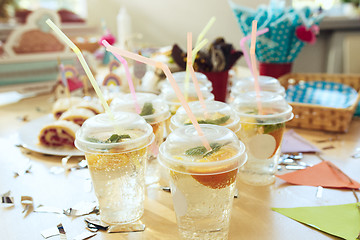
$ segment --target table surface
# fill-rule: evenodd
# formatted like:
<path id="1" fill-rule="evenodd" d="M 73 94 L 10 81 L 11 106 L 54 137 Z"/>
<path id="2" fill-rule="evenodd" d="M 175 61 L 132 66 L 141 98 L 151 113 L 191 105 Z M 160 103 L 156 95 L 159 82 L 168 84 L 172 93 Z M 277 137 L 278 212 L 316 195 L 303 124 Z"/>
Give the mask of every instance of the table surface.
<path id="1" fill-rule="evenodd" d="M 61 167 L 61 156 L 51 156 L 30 151 L 19 146 L 18 130 L 28 122 L 49 114 L 54 100 L 51 95 L 42 95 L 22 100 L 17 103 L 0 107 L 0 195 L 10 190 L 15 202 L 15 206 L 10 208 L 0 208 L 0 239 L 43 239 L 39 232 L 53 227 L 62 222 L 69 240 L 83 232 L 87 231 L 84 221 L 84 217 L 70 217 L 62 214 L 33 212 L 26 216 L 22 213 L 21 196 L 32 196 L 35 207 L 41 205 L 65 209 L 69 208 L 82 201 L 96 201 L 93 190 L 89 190 L 90 180 L 88 169 L 77 170 L 65 173 L 54 174 L 49 171 L 53 167 Z M 277 178 L 275 184 L 264 187 L 248 186 L 238 181 L 239 197 L 234 200 L 229 239 L 315 239 L 320 240 L 337 238 L 295 221 L 271 210 L 271 207 L 294 207 L 317 206 L 354 203 L 355 197 L 351 191 L 332 189 L 324 189 L 322 199 L 316 198 L 317 187 L 291 185 Z M 156 183 L 146 187 L 145 212 L 141 220 L 146 226 L 146 230 L 142 232 L 124 233 L 108 233 L 99 231 L 92 239 L 178 239 L 176 221 L 170 193 L 162 191 Z M 322 151 L 322 156 L 336 165 L 355 180 L 360 181 L 360 160 L 351 157 L 360 146 L 360 119 L 354 119 L 351 124 L 349 132 L 345 134 L 338 134 L 296 129 L 294 130 L 321 149 L 331 146 L 332 148 Z M 32 167 L 30 172 L 14 178 L 14 173 L 25 166 L 30 161 Z M 321 159 L 311 154 L 305 154 L 304 161 L 313 164 L 319 163 Z M 74 165 L 84 157 L 72 157 L 67 165 Z M 322 140 L 336 136 L 338 140 L 321 143 L 316 142 Z M 60 239 L 59 235 L 49 239 Z"/>

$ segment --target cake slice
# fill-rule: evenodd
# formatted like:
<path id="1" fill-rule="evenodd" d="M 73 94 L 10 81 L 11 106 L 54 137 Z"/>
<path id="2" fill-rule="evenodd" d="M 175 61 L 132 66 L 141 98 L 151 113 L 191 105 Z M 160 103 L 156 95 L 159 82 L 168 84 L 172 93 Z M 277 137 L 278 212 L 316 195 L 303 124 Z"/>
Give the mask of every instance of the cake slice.
<path id="1" fill-rule="evenodd" d="M 80 129 L 80 126 L 74 123 L 74 122 L 63 120 L 58 120 L 53 123 L 46 125 L 41 129 L 39 134 L 38 137 L 40 145 L 46 146 L 49 147 L 74 147 L 75 135 L 76 131 Z"/>
<path id="2" fill-rule="evenodd" d="M 61 98 L 56 101 L 53 106 L 52 111 L 53 114 L 55 119 L 59 119 L 62 114 L 70 108 L 75 106 L 79 104 L 83 101 L 84 101 L 82 98 L 78 97 L 72 97 L 68 98 Z"/>
<path id="3" fill-rule="evenodd" d="M 96 115 L 95 114 L 93 111 L 92 111 L 88 109 L 84 108 L 73 107 L 66 111 L 60 116 L 59 120 L 65 120 L 73 122 L 79 125 L 80 126 L 82 126 L 83 122 L 89 118 Z"/>

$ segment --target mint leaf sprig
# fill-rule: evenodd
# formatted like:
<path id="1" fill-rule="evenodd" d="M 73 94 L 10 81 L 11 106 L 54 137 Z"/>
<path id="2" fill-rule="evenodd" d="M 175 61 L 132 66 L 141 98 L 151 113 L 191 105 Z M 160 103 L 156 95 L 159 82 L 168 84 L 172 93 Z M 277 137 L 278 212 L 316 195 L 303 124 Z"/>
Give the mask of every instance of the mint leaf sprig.
<path id="1" fill-rule="evenodd" d="M 212 119 L 198 120 L 198 123 L 201 124 L 207 124 L 220 125 L 226 123 L 230 118 L 230 116 L 228 115 L 215 119 Z M 187 123 L 184 125 L 189 125 L 193 123 Z"/>
<path id="2" fill-rule="evenodd" d="M 228 143 L 223 144 L 215 143 L 211 143 L 210 146 L 212 150 L 208 151 L 207 150 L 204 146 L 200 146 L 192 148 L 189 149 L 185 151 L 185 154 L 191 156 L 198 156 L 202 155 L 203 158 L 207 157 L 216 152 L 220 150 L 221 148 L 222 147 L 228 144 Z"/>
<path id="3" fill-rule="evenodd" d="M 128 139 L 131 138 L 130 135 L 126 134 L 120 134 L 122 135 L 116 134 L 112 134 L 109 138 L 105 140 L 105 141 L 94 138 L 88 138 L 87 140 L 91 142 L 98 143 L 116 143 L 120 142 L 124 139 Z"/>
<path id="4" fill-rule="evenodd" d="M 145 116 L 149 115 L 154 114 L 155 110 L 152 103 L 150 102 L 145 102 L 141 111 L 140 116 Z"/>
<path id="5" fill-rule="evenodd" d="M 113 134 L 112 136 L 105 141 L 105 143 L 116 143 L 120 142 L 124 139 L 132 138 L 129 136 L 131 135 L 125 134 L 120 135 L 116 134 Z"/>

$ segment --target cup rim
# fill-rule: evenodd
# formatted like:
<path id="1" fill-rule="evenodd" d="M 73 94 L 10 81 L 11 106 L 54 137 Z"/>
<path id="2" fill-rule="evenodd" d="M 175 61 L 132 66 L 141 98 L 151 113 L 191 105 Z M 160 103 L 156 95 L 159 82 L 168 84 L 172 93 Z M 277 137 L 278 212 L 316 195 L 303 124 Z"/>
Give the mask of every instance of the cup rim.
<path id="1" fill-rule="evenodd" d="M 183 161 L 173 157 L 170 153 L 166 152 L 166 141 L 162 144 L 159 149 L 158 160 L 162 165 L 174 171 L 195 175 L 208 175 L 217 174 L 230 171 L 240 167 L 245 163 L 247 158 L 245 144 L 237 138 L 234 132 L 222 126 L 213 125 L 207 124 L 202 124 L 203 127 L 223 129 L 226 129 L 224 133 L 233 135 L 232 136 L 231 138 L 236 139 L 236 144 L 232 142 L 234 144 L 230 145 L 238 150 L 235 155 L 223 160 L 216 161 L 202 162 Z M 226 170 L 213 173 L 206 172 L 202 173 L 192 173 L 184 170 L 184 171 L 179 170 L 179 169 L 179 165 L 181 169 L 196 168 L 200 169 L 203 168 L 223 168 L 227 169 Z M 193 126 L 186 126 L 181 128 L 183 130 L 178 129 L 179 133 L 183 131 L 185 132 L 190 129 L 193 131 Z M 222 139 L 221 141 L 226 141 L 226 139 Z M 171 166 L 178 166 L 174 168 Z M 225 168 L 229 166 L 231 168 Z"/>

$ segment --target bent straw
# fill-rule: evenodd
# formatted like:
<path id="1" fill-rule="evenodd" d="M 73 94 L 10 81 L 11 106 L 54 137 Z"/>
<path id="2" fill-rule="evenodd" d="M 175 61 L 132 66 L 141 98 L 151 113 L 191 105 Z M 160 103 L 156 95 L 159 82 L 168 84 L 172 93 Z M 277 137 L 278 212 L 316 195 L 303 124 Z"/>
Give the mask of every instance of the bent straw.
<path id="1" fill-rule="evenodd" d="M 208 42 L 205 38 L 206 42 L 205 44 L 203 40 L 202 40 L 204 37 L 205 35 L 214 23 L 216 19 L 214 16 L 208 21 L 208 22 L 201 32 L 200 33 L 198 37 L 195 45 L 195 49 L 193 51 L 192 59 L 191 59 L 193 64 L 194 63 L 198 51 Z M 185 89 L 184 94 L 185 92 L 185 97 L 186 101 L 188 97 L 189 81 L 189 69 L 187 64 L 186 68 L 186 72 L 184 84 Z"/>
<path id="2" fill-rule="evenodd" d="M 191 61 L 192 59 L 192 64 L 194 63 L 196 56 L 198 52 L 203 47 L 208 43 L 208 41 L 207 39 L 203 39 L 198 45 L 196 45 L 192 52 L 192 56 Z M 186 101 L 188 97 L 189 81 L 189 70 L 190 72 L 188 65 L 186 65 L 186 72 L 184 84 L 184 89 L 185 87 L 184 94 Z"/>
<path id="3" fill-rule="evenodd" d="M 104 98 L 102 93 L 93 75 L 90 70 L 90 69 L 85 60 L 81 52 L 77 46 L 49 19 L 47 19 L 46 22 L 62 40 L 74 51 L 78 58 L 87 75 L 90 80 L 91 83 L 103 106 L 106 112 L 110 117 L 112 119 L 114 119 L 114 116 L 110 110 L 109 106 Z"/>
<path id="4" fill-rule="evenodd" d="M 196 42 L 195 46 L 198 46 L 204 37 L 205 35 L 214 23 L 216 19 L 214 16 L 209 20 L 209 21 L 202 31 L 201 32 L 198 37 Z M 194 62 L 196 55 L 194 55 L 192 61 Z"/>
<path id="5" fill-rule="evenodd" d="M 197 79 L 195 73 L 192 63 L 192 34 L 193 33 L 189 32 L 187 34 L 187 68 L 189 68 L 194 85 L 201 105 L 204 110 L 205 114 L 207 113 L 206 106 L 205 104 L 203 95 L 201 91 L 200 90 L 199 84 Z"/>
<path id="6" fill-rule="evenodd" d="M 256 65 L 255 48 L 256 39 L 257 25 L 257 21 L 253 19 L 252 24 L 251 43 L 250 51 L 251 63 L 254 79 L 255 88 L 257 101 L 258 111 L 259 109 L 259 114 L 263 114 L 262 108 L 260 100 L 260 89 L 258 79 L 258 74 Z"/>
<path id="7" fill-rule="evenodd" d="M 250 33 L 249 35 L 248 35 L 244 37 L 240 40 L 240 48 L 241 48 L 243 52 L 244 58 L 247 64 L 249 69 L 250 69 L 252 75 L 254 76 L 254 75 L 251 64 L 248 53 L 245 47 L 245 44 L 251 37 Z M 260 36 L 260 35 L 264 34 L 269 31 L 269 28 L 265 28 L 256 32 L 256 36 Z"/>
<path id="8" fill-rule="evenodd" d="M 161 62 L 156 61 L 140 55 L 124 50 L 118 48 L 110 45 L 106 47 L 106 50 L 111 52 L 114 54 L 118 54 L 124 57 L 130 58 L 136 61 L 137 61 L 162 69 L 169 81 L 182 105 L 199 135 L 203 145 L 208 151 L 212 150 L 206 138 L 205 137 L 203 132 L 195 117 L 180 90 L 167 65 Z"/>
<path id="9" fill-rule="evenodd" d="M 129 69 L 127 61 L 121 56 L 118 54 L 114 54 L 114 55 L 124 66 L 126 75 L 128 82 L 128 83 L 132 97 L 134 101 L 135 107 L 136 112 L 139 114 L 141 113 L 141 111 L 138 103 L 134 86 L 133 82 Z M 107 47 L 111 45 L 105 40 L 102 41 L 102 42 L 106 48 Z"/>

